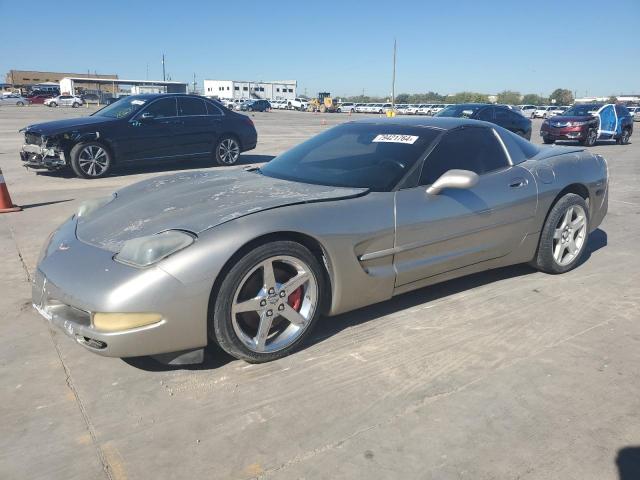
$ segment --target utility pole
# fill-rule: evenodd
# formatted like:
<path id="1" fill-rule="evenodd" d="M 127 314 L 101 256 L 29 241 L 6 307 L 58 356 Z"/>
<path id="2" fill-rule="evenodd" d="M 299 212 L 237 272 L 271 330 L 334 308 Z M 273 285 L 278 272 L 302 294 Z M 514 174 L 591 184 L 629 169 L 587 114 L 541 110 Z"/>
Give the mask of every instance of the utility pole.
<path id="1" fill-rule="evenodd" d="M 194 71 L 193 78 L 193 92 L 195 95 L 196 91 L 196 75 Z"/>
<path id="2" fill-rule="evenodd" d="M 395 110 L 395 92 L 396 70 L 396 57 L 397 43 L 395 37 L 394 39 L 393 61 L 393 66 L 392 87 L 392 112 L 396 111 Z"/>
<path id="3" fill-rule="evenodd" d="M 163 52 L 162 57 L 162 65 L 163 77 L 163 81 L 166 81 L 165 66 L 165 56 Z"/>

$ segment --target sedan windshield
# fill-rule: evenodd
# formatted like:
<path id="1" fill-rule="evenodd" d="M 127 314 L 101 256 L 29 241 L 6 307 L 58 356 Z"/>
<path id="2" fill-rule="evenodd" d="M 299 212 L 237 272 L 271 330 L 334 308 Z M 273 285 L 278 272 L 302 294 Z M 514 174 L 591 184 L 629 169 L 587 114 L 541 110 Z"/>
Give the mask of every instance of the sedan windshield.
<path id="1" fill-rule="evenodd" d="M 126 117 L 140 109 L 146 102 L 147 99 L 133 96 L 131 97 L 124 97 L 110 105 L 94 113 L 94 115 L 112 118 L 122 118 Z"/>
<path id="2" fill-rule="evenodd" d="M 603 106 L 600 104 L 584 104 L 580 105 L 575 105 L 564 112 L 564 116 L 588 116 L 592 114 L 590 112 L 596 111 Z"/>
<path id="3" fill-rule="evenodd" d="M 461 105 L 452 105 L 447 107 L 443 109 L 434 116 L 438 117 L 460 117 L 469 118 L 479 110 L 484 105 L 467 105 L 463 104 Z"/>
<path id="4" fill-rule="evenodd" d="M 271 177 L 305 183 L 342 187 L 366 188 L 376 191 L 390 191 L 420 158 L 427 148 L 439 134 L 440 130 L 422 127 L 412 127 L 394 124 L 349 123 L 340 125 L 312 138 L 275 158 L 261 169 L 261 173 Z"/>

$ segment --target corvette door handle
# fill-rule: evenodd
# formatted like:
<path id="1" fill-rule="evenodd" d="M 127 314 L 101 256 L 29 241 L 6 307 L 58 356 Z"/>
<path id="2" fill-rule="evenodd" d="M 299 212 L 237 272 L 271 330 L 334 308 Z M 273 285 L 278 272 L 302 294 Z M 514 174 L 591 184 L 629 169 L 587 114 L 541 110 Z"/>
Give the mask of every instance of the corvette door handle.
<path id="1" fill-rule="evenodd" d="M 510 188 L 517 188 L 525 186 L 529 183 L 528 182 L 527 180 L 523 178 L 514 178 L 509 185 Z"/>

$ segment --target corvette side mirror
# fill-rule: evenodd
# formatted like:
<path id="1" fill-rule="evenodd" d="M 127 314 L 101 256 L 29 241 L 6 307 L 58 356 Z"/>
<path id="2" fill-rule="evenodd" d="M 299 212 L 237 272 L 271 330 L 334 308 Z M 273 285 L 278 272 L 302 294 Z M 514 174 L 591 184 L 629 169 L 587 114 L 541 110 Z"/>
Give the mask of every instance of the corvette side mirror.
<path id="1" fill-rule="evenodd" d="M 476 173 L 468 170 L 453 169 L 446 172 L 433 183 L 426 191 L 428 194 L 437 195 L 443 190 L 448 188 L 467 189 L 471 188 L 477 184 L 479 177 Z"/>

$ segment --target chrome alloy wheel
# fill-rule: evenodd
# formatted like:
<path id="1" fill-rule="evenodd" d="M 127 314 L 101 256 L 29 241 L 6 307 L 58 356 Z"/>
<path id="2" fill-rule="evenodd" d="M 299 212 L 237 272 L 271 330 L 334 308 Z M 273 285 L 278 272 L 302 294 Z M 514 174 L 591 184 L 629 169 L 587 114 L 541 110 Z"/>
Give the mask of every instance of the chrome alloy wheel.
<path id="1" fill-rule="evenodd" d="M 103 148 L 96 145 L 87 145 L 80 153 L 78 159 L 79 167 L 87 176 L 96 177 L 101 175 L 108 167 L 108 157 L 105 150 Z"/>
<path id="2" fill-rule="evenodd" d="M 569 207 L 556 226 L 553 238 L 553 256 L 555 260 L 559 265 L 564 266 L 572 262 L 581 252 L 585 242 L 587 225 L 585 209 L 578 205 L 574 205 Z"/>
<path id="3" fill-rule="evenodd" d="M 232 326 L 239 340 L 251 351 L 259 353 L 270 353 L 279 351 L 291 345 L 302 335 L 312 320 L 318 304 L 318 282 L 310 267 L 299 259 L 289 256 L 276 256 L 267 259 L 257 265 L 243 278 L 235 292 L 231 308 Z"/>
<path id="4" fill-rule="evenodd" d="M 238 143 L 235 139 L 231 138 L 225 138 L 218 146 L 218 156 L 224 164 L 232 165 L 236 162 L 239 156 L 240 152 L 240 148 Z"/>

